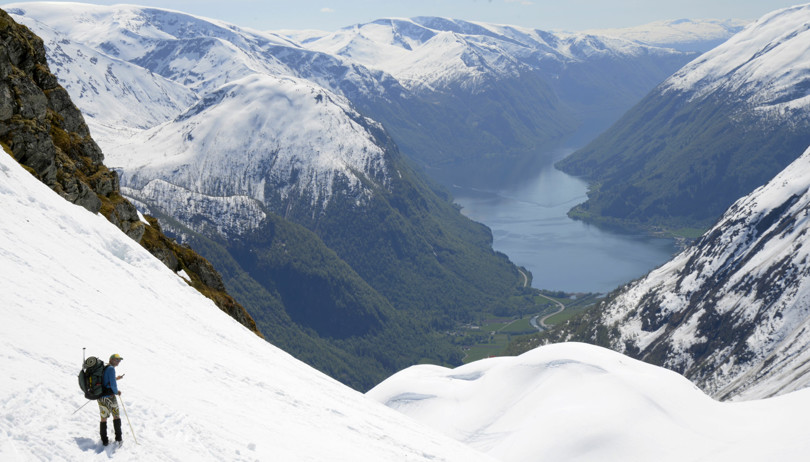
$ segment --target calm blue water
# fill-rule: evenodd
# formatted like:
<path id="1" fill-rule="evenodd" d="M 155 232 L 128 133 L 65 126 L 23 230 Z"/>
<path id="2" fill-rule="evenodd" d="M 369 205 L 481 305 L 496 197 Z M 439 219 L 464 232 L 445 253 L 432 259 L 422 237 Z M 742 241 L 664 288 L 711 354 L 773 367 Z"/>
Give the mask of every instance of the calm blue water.
<path id="1" fill-rule="evenodd" d="M 492 229 L 495 250 L 505 253 L 513 262 L 530 270 L 534 278 L 532 286 L 540 289 L 561 290 L 568 292 L 608 292 L 625 283 L 644 275 L 672 258 L 677 249 L 672 240 L 653 238 L 641 235 L 611 233 L 569 218 L 565 215 L 571 207 L 586 200 L 587 183 L 556 170 L 549 162 L 533 179 L 499 190 L 486 190 L 456 187 L 452 190 L 456 200 L 463 208 L 461 212 L 473 220 L 483 223 Z M 556 158 L 560 158 L 566 153 L 560 152 Z"/>

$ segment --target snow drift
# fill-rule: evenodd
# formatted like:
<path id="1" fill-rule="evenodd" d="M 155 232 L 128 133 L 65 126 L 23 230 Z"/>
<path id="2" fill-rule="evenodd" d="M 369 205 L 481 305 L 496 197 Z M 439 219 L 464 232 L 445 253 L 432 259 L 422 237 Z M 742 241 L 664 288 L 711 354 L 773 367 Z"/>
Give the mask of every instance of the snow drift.
<path id="1" fill-rule="evenodd" d="M 804 460 L 810 448 L 804 429 L 810 420 L 806 410 L 810 404 L 810 389 L 777 398 L 743 403 L 720 403 L 709 398 L 683 377 L 673 372 L 632 359 L 615 352 L 586 344 L 567 343 L 541 347 L 517 357 L 490 358 L 452 369 L 426 365 L 413 366 L 391 377 L 367 393 L 371 397 L 505 462 L 536 460 L 563 461 L 754 461 L 769 460 L 792 461 Z"/>

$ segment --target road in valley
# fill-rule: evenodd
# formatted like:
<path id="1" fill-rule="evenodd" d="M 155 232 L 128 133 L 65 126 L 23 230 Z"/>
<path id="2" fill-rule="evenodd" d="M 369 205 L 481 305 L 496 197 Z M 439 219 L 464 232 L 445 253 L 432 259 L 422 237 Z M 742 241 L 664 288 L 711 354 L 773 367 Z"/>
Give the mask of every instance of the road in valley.
<path id="1" fill-rule="evenodd" d="M 552 313 L 546 315 L 539 319 L 538 322 L 539 314 L 530 319 L 530 324 L 536 329 L 541 332 L 550 328 L 551 327 L 544 322 L 550 317 L 560 313 L 565 310 L 565 305 L 558 301 L 550 298 L 541 294 L 537 294 L 551 301 L 556 304 L 558 309 Z"/>

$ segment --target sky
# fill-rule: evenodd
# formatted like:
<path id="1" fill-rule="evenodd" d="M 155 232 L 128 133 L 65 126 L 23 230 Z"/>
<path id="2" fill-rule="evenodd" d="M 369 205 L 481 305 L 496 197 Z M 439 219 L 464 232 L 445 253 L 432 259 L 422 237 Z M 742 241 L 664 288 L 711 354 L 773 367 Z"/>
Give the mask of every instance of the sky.
<path id="1" fill-rule="evenodd" d="M 675 1 L 643 0 L 411 0 L 394 2 L 389 0 L 306 0 L 286 1 L 264 0 L 147 0 L 135 2 L 98 0 L 83 2 L 104 5 L 127 3 L 165 8 L 226 21 L 237 25 L 261 30 L 314 29 L 332 31 L 348 26 L 388 17 L 437 16 L 542 29 L 575 31 L 598 28 L 629 27 L 667 19 L 756 19 L 771 11 L 801 3 L 797 0 L 683 0 Z"/>

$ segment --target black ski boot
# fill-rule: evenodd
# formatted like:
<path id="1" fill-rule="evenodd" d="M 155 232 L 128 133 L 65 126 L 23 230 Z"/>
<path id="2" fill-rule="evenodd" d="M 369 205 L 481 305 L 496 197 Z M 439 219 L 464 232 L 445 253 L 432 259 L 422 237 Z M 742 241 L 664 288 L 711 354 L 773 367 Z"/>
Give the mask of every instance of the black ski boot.
<path id="1" fill-rule="evenodd" d="M 119 443 L 119 445 L 123 443 L 122 439 L 121 420 L 119 419 L 114 419 L 113 423 L 115 435 L 115 441 Z"/>
<path id="2" fill-rule="evenodd" d="M 106 446 L 110 443 L 109 442 L 107 434 L 107 423 L 106 421 L 102 421 L 101 423 L 100 421 L 100 432 L 101 440 L 103 445 Z"/>

